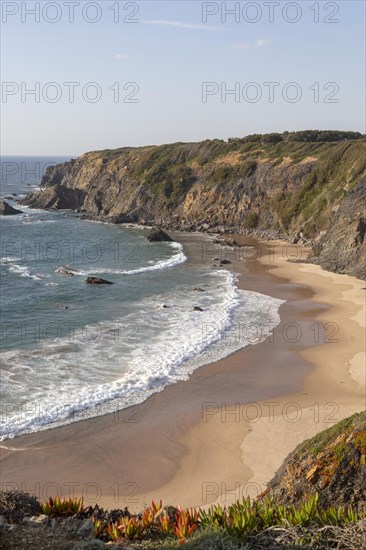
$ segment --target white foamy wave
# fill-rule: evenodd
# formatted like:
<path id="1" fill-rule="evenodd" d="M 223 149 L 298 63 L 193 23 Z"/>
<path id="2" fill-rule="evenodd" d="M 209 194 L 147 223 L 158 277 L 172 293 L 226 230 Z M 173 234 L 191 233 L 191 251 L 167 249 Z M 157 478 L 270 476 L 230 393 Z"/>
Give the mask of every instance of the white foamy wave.
<path id="1" fill-rule="evenodd" d="M 168 385 L 187 378 L 200 366 L 222 358 L 245 346 L 263 341 L 280 321 L 278 310 L 283 301 L 253 292 L 238 290 L 235 285 L 235 276 L 225 271 L 211 273 L 211 280 L 204 293 L 196 293 L 185 287 L 175 292 L 141 300 L 136 306 L 136 310 L 119 321 L 101 324 L 96 327 L 85 327 L 82 333 L 73 334 L 72 340 L 63 336 L 55 340 L 42 342 L 32 350 L 3 352 L 2 359 L 4 372 L 3 383 L 10 396 L 13 392 L 19 402 L 31 403 L 23 409 L 15 412 L 3 422 L 1 439 L 54 427 L 85 418 L 94 417 L 141 402 Z M 203 311 L 193 311 L 194 306 L 199 306 Z M 166 308 L 161 307 L 161 303 L 168 304 Z"/>
<path id="2" fill-rule="evenodd" d="M 56 220 L 46 219 L 36 219 L 29 217 L 25 217 L 22 222 L 24 224 L 32 224 L 51 223 L 56 223 Z"/>
<path id="3" fill-rule="evenodd" d="M 11 256 L 7 255 L 9 256 L 5 256 L 0 259 L 0 265 L 6 265 L 13 262 L 15 263 L 21 261 L 21 258 L 16 256 Z"/>
<path id="4" fill-rule="evenodd" d="M 35 280 L 39 280 L 43 279 L 43 276 L 39 274 L 33 274 L 29 267 L 20 265 L 15 263 L 12 263 L 7 265 L 9 265 L 9 271 L 15 273 L 19 274 L 22 277 L 27 277 L 31 278 Z"/>
<path id="5" fill-rule="evenodd" d="M 177 251 L 172 257 L 160 260 L 152 265 L 146 266 L 131 270 L 121 270 L 110 268 L 96 268 L 87 270 L 83 270 L 75 271 L 75 275 L 82 275 L 86 276 L 96 274 L 101 274 L 105 273 L 127 275 L 132 275 L 144 273 L 161 270 L 173 267 L 183 263 L 187 260 L 187 258 L 183 251 L 183 246 L 179 243 L 174 242 L 168 244 Z"/>

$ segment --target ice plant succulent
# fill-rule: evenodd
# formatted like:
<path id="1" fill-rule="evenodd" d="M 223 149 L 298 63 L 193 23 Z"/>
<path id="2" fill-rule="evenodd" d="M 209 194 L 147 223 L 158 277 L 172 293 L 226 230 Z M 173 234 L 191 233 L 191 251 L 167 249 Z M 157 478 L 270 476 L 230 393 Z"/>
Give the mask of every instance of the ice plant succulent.
<path id="1" fill-rule="evenodd" d="M 181 510 L 176 514 L 175 523 L 173 528 L 173 532 L 179 540 L 179 544 L 183 544 L 186 540 L 193 532 L 197 528 L 198 524 L 198 519 L 199 515 L 198 511 L 192 510 Z"/>
<path id="2" fill-rule="evenodd" d="M 145 509 L 143 513 L 142 520 L 143 523 L 146 529 L 147 529 L 151 528 L 153 524 L 158 513 L 161 511 L 162 507 L 162 503 L 161 499 L 158 504 L 153 501 L 152 499 L 152 503 L 150 507 Z"/>
<path id="3" fill-rule="evenodd" d="M 167 534 L 171 532 L 173 528 L 173 526 L 169 517 L 167 514 L 162 514 L 159 518 L 159 528 L 162 532 Z"/>
<path id="4" fill-rule="evenodd" d="M 102 521 L 99 519 L 92 517 L 91 518 L 91 519 L 94 525 L 94 534 L 95 538 L 99 538 L 104 533 L 105 529 L 105 527 Z"/>
<path id="5" fill-rule="evenodd" d="M 130 540 L 141 536 L 145 530 L 145 526 L 143 522 L 144 521 L 137 517 L 129 517 L 131 518 L 121 517 L 117 526 L 118 531 L 122 534 L 122 536 Z"/>
<path id="6" fill-rule="evenodd" d="M 41 504 L 43 514 L 53 517 L 60 516 L 68 517 L 66 516 L 72 516 L 75 514 L 84 510 L 83 499 L 71 498 L 67 499 L 65 498 L 56 497 L 54 498 L 49 498 L 49 501 Z"/>

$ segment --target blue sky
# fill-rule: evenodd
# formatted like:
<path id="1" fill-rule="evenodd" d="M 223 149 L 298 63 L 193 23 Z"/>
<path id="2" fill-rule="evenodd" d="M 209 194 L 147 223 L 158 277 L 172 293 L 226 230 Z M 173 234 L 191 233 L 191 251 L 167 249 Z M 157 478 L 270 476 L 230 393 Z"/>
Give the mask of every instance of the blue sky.
<path id="1" fill-rule="evenodd" d="M 314 128 L 365 131 L 364 89 L 365 85 L 365 5 L 363 1 L 319 2 L 312 1 L 240 2 L 162 1 L 123 2 L 113 1 L 87 2 L 74 2 L 74 22 L 70 22 L 70 6 L 65 2 L 2 2 L 2 89 L 1 108 L 2 122 L 1 151 L 3 155 L 77 155 L 89 150 L 218 138 L 222 139 L 256 133 Z M 240 10 L 236 15 L 226 15 L 221 5 L 231 10 L 236 3 Z M 36 9 L 39 4 L 39 23 L 27 10 Z M 74 83 L 74 102 L 70 102 L 70 87 L 67 82 Z M 38 100 L 26 91 L 32 89 L 40 89 Z M 270 102 L 268 83 L 272 83 L 273 97 Z M 202 91 L 210 92 L 203 102 Z M 98 101 L 92 102 L 97 93 L 102 95 Z M 271 21 L 269 3 L 275 19 Z M 119 6 L 119 21 L 114 22 Z M 236 94 L 224 93 L 235 89 Z"/>

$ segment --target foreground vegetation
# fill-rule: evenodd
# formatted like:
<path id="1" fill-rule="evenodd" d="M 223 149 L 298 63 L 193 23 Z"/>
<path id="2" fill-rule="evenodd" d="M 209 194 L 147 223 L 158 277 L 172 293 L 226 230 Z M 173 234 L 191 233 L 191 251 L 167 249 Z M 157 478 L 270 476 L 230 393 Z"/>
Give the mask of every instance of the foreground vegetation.
<path id="1" fill-rule="evenodd" d="M 306 550 L 315 549 L 360 550 L 366 547 L 366 410 L 349 417 L 302 443 L 290 454 L 269 484 L 267 490 L 255 500 L 243 499 L 227 506 L 215 504 L 203 509 L 184 509 L 163 505 L 154 501 L 139 514 L 131 514 L 127 508 L 123 510 L 104 510 L 98 506 L 86 506 L 82 498 L 53 498 L 41 503 L 34 497 L 21 492 L 0 492 L 0 540 L 0 548 L 11 550 L 35 549 L 40 550 L 92 550 L 115 547 L 131 550 L 172 550 L 181 546 L 189 550 Z"/>
<path id="2" fill-rule="evenodd" d="M 358 512 L 350 507 L 335 507 L 321 508 L 319 501 L 319 494 L 315 493 L 297 505 L 280 505 L 272 498 L 266 498 L 257 502 L 248 498 L 223 508 L 220 504 L 211 506 L 207 510 L 197 509 L 175 509 L 171 507 L 163 508 L 161 503 L 154 502 L 139 515 L 131 515 L 126 509 L 115 522 L 106 522 L 92 515 L 95 537 L 107 542 L 136 541 L 142 548 L 171 548 L 184 544 L 189 548 L 209 548 L 208 544 L 216 544 L 219 540 L 222 548 L 236 548 L 241 544 L 247 543 L 249 539 L 287 537 L 296 545 L 317 543 L 325 532 L 334 532 L 334 528 L 343 528 L 347 530 L 349 525 L 355 525 L 366 519 L 366 512 Z M 43 513 L 53 518 L 62 518 L 82 513 L 84 509 L 82 500 L 54 498 L 42 505 Z"/>

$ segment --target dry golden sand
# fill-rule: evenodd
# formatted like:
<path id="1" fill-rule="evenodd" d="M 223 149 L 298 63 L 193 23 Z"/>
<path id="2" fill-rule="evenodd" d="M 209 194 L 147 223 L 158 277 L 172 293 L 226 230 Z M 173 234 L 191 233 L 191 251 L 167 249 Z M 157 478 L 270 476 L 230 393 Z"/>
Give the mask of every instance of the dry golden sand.
<path id="1" fill-rule="evenodd" d="M 235 410 L 235 404 L 226 402 L 221 414 L 210 415 L 207 424 L 194 426 L 182 439 L 191 451 L 182 460 L 180 469 L 168 486 L 162 488 L 162 494 L 179 494 L 179 487 L 184 487 L 184 505 L 197 504 L 201 496 L 200 506 L 215 503 L 227 504 L 243 496 L 255 496 L 266 488 L 267 484 L 288 454 L 302 441 L 331 426 L 336 422 L 366 408 L 365 320 L 365 282 L 352 277 L 326 272 L 315 265 L 288 262 L 287 258 L 297 256 L 297 248 L 281 242 L 271 242 L 268 250 L 259 261 L 269 273 L 276 275 L 286 284 L 310 287 L 313 295 L 309 300 L 314 303 L 327 305 L 326 309 L 317 313 L 316 320 L 301 326 L 301 330 L 307 330 L 320 344 L 300 351 L 299 355 L 315 367 L 304 378 L 301 390 L 275 399 L 259 401 L 256 407 L 239 404 L 240 421 L 227 411 Z M 293 328 L 294 317 L 287 322 L 286 333 L 289 339 L 296 339 L 300 325 L 299 318 Z M 240 458 L 236 444 L 239 434 L 244 436 L 240 448 Z M 206 473 L 205 480 L 202 487 L 202 471 Z M 305 257 L 307 250 L 303 249 L 300 253 Z M 203 487 L 199 496 L 198 488 Z"/>
<path id="2" fill-rule="evenodd" d="M 277 276 L 286 278 L 292 283 L 310 286 L 314 294 L 310 301 L 328 305 L 329 309 L 318 314 L 316 319 L 325 329 L 325 341 L 331 342 L 301 351 L 300 355 L 316 367 L 304 379 L 302 391 L 278 399 L 278 406 L 272 408 L 272 414 L 264 415 L 258 422 L 250 424 L 250 432 L 241 445 L 243 462 L 252 471 L 250 494 L 255 494 L 257 484 L 263 488 L 286 456 L 302 441 L 329 427 L 335 422 L 366 408 L 366 378 L 365 329 L 366 325 L 365 302 L 366 293 L 365 282 L 349 276 L 330 273 L 315 265 L 292 263 L 285 260 L 287 246 L 279 242 L 273 242 L 274 260 L 270 272 Z M 297 404 L 287 409 L 290 402 Z"/>
<path id="3" fill-rule="evenodd" d="M 281 324 L 275 330 L 272 338 L 255 346 L 249 346 L 226 358 L 196 371 L 188 381 L 176 383 L 150 398 L 137 409 L 109 415 L 14 439 L 1 450 L 2 487 L 17 487 L 35 492 L 41 499 L 56 493 L 83 495 L 86 501 L 113 508 L 126 506 L 138 511 L 153 498 L 184 506 L 203 506 L 216 501 L 224 504 L 246 494 L 254 495 L 263 489 L 288 453 L 301 441 L 347 416 L 365 408 L 364 328 L 365 324 L 365 283 L 354 278 L 325 272 L 317 266 L 287 262 L 288 248 L 283 242 L 260 243 L 263 255 L 260 260 L 243 262 L 237 257 L 232 267 L 239 273 L 239 286 L 287 300 L 281 308 Z M 319 342 L 315 342 L 314 327 L 327 328 L 319 331 Z M 295 330 L 301 330 L 301 336 L 294 342 Z M 335 328 L 334 342 L 327 342 Z"/>

